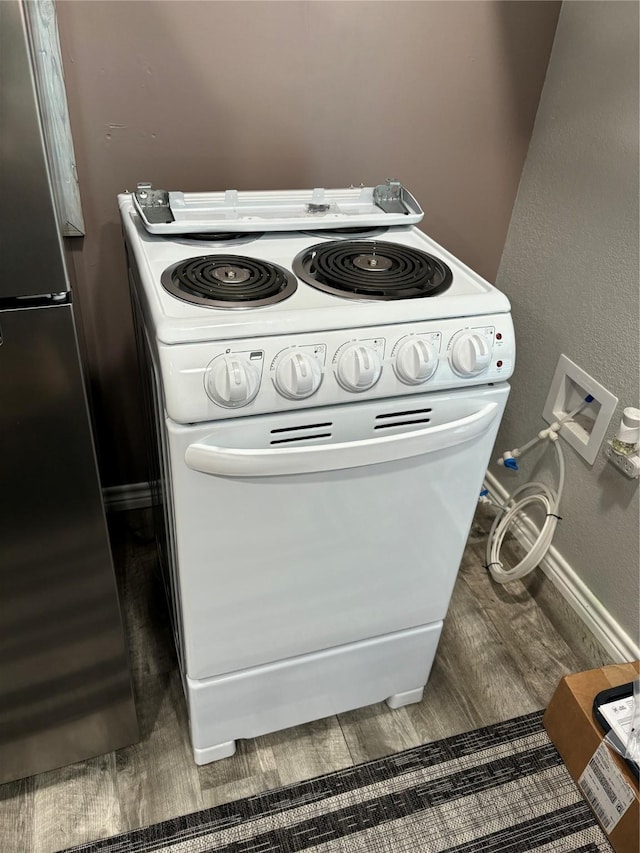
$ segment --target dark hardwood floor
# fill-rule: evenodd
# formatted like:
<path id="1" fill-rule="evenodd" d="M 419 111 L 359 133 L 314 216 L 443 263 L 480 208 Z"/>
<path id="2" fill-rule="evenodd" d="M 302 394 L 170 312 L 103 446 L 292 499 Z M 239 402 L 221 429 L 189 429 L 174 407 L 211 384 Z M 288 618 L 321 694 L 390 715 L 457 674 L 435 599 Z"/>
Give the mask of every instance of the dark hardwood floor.
<path id="1" fill-rule="evenodd" d="M 544 578 L 533 577 L 502 587 L 493 583 L 482 566 L 488 514 L 480 507 L 468 543 L 432 673 L 422 703 L 395 710 L 380 704 L 240 743 L 235 757 L 202 767 L 195 766 L 190 749 L 186 713 L 147 511 L 114 513 L 109 521 L 129 643 L 142 741 L 122 750 L 0 787 L 0 853 L 47 853 L 297 781 L 545 707 L 562 675 L 612 662 Z M 511 558 L 515 559 L 516 547 L 511 543 Z"/>

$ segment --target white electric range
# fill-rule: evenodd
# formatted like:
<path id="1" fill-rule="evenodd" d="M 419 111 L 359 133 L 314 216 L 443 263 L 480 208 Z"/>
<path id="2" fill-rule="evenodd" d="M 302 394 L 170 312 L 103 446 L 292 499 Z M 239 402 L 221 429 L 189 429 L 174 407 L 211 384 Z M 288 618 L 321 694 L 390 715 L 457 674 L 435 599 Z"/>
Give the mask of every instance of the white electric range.
<path id="1" fill-rule="evenodd" d="M 509 391 L 516 350 L 508 299 L 417 228 L 423 214 L 416 200 L 396 181 L 373 188 L 253 193 L 168 193 L 145 184 L 119 198 L 148 404 L 152 475 L 162 509 L 159 542 L 187 702 L 195 760 L 200 764 L 233 754 L 236 741 L 386 699 L 392 707 L 420 700 L 430 670 L 483 477 Z"/>

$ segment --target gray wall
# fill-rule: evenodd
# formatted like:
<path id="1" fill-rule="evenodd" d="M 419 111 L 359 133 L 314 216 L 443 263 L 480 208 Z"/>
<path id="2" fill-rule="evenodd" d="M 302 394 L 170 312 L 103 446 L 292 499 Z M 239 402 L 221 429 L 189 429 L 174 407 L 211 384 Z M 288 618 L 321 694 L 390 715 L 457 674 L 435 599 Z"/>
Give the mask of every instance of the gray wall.
<path id="1" fill-rule="evenodd" d="M 94 2 L 58 0 L 57 12 L 87 237 L 71 244 L 98 430 L 99 457 L 105 486 L 145 480 L 136 369 L 116 194 L 143 179 L 169 189 L 200 190 L 286 188 L 376 183 L 397 176 L 415 193 L 425 209 L 424 229 L 490 279 L 496 274 L 531 133 L 559 9 L 557 2 L 290 2 Z"/>
<path id="2" fill-rule="evenodd" d="M 638 406 L 639 383 L 638 156 L 638 3 L 609 2 L 568 2 L 563 5 L 531 143 L 498 276 L 498 285 L 511 297 L 517 333 L 518 362 L 507 412 L 496 447 L 499 452 L 522 444 L 544 426 L 541 415 L 558 357 L 562 351 L 620 399 L 608 437 L 616 430 L 623 406 Z M 625 479 L 601 455 L 591 467 L 566 444 L 567 478 L 559 525 L 553 544 L 624 629 L 637 640 L 639 600 L 638 529 L 638 482 Z M 510 490 L 525 479 L 493 466 L 503 485 Z"/>

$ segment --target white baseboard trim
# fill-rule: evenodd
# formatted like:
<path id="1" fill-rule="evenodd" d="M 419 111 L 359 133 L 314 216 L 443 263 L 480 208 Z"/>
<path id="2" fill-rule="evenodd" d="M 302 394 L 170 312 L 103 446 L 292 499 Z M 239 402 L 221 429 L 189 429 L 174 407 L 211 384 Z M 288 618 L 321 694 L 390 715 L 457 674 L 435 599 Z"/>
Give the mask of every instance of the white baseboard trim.
<path id="1" fill-rule="evenodd" d="M 617 662 L 640 660 L 640 646 L 623 629 L 610 613 L 579 577 L 559 551 L 552 545 L 539 567 L 600 643 Z M 538 534 L 537 528 L 525 514 L 522 524 L 512 526 L 512 532 L 523 547 L 530 548 Z M 485 479 L 485 486 L 493 498 L 502 503 L 507 499 L 508 493 L 493 474 L 487 472 Z"/>
<path id="2" fill-rule="evenodd" d="M 112 487 L 107 487 L 102 490 L 104 504 L 107 512 L 119 511 L 151 507 L 153 504 L 150 486 L 148 482 L 139 482 L 141 483 L 128 484 Z"/>

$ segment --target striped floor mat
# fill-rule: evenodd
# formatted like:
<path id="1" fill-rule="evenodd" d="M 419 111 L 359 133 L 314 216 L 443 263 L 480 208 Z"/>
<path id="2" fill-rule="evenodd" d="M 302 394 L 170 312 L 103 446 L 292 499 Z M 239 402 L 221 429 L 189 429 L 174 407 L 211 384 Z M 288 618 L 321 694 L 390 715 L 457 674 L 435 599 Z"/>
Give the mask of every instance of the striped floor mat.
<path id="1" fill-rule="evenodd" d="M 169 853 L 340 853 L 476 853 L 483 850 L 504 853 L 593 853 L 612 850 L 542 727 L 542 712 L 536 713 L 429 744 L 300 783 L 106 839 L 71 848 L 66 853 L 147 853 L 154 850 Z"/>

